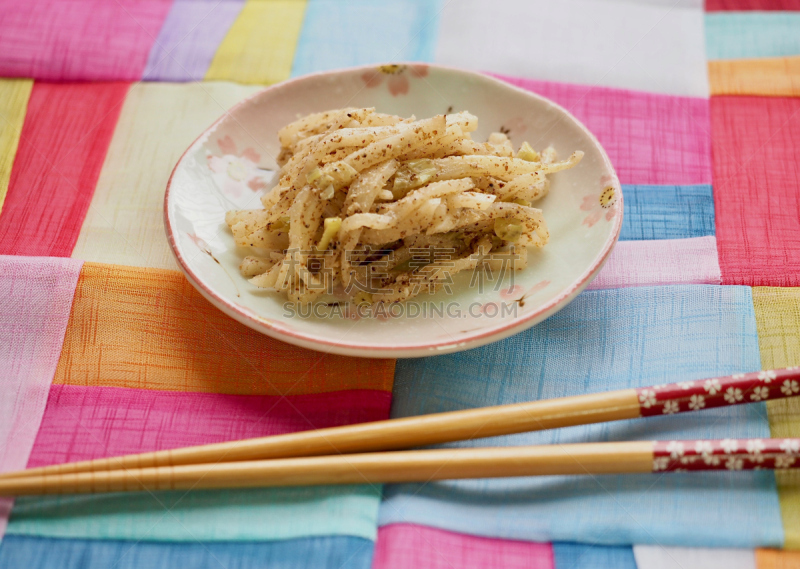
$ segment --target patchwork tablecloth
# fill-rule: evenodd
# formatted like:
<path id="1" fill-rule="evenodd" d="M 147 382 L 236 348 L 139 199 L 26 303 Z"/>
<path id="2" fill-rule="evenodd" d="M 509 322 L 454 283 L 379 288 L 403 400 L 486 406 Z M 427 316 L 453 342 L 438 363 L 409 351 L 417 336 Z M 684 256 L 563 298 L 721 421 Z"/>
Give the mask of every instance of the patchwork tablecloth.
<path id="1" fill-rule="evenodd" d="M 0 471 L 336 425 L 690 379 L 800 364 L 800 0 L 620 0 L 0 0 L 0 368 Z M 581 119 L 605 145 L 623 184 L 625 207 L 622 239 L 602 274 L 572 304 L 542 324 L 504 341 L 455 355 L 399 361 L 346 358 L 301 350 L 251 331 L 211 307 L 178 272 L 163 233 L 162 199 L 169 172 L 186 146 L 226 109 L 268 84 L 317 70 L 402 60 L 440 63 L 482 71 L 555 100 Z M 800 473 L 747 472 L 461 481 L 397 485 L 0 499 L 1 568 L 369 568 L 743 568 L 800 568 L 800 510 Z M 786 399 L 674 417 L 589 426 L 464 443 L 456 446 L 648 439 L 800 436 L 800 402 Z"/>

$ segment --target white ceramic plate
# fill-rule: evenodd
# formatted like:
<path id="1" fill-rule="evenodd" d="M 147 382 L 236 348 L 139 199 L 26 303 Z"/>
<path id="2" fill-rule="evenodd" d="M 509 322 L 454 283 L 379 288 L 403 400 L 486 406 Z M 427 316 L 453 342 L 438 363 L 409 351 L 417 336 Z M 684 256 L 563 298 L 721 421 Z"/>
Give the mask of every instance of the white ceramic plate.
<path id="1" fill-rule="evenodd" d="M 433 65 L 408 65 L 354 68 L 305 76 L 267 88 L 226 113 L 191 145 L 175 167 L 165 195 L 165 221 L 169 243 L 189 281 L 214 305 L 243 324 L 278 339 L 315 350 L 367 357 L 414 357 L 459 351 L 499 340 L 535 325 L 569 303 L 598 273 L 619 236 L 622 220 L 622 192 L 609 158 L 593 135 L 566 110 L 546 99 L 481 74 Z M 426 117 L 454 110 L 468 110 L 479 117 L 479 128 L 472 138 L 483 141 L 492 131 L 507 131 L 516 149 L 525 139 L 537 150 L 552 144 L 562 159 L 578 149 L 586 153 L 578 167 L 552 175 L 549 195 L 535 205 L 543 210 L 552 238 L 543 250 L 530 250 L 528 268 L 500 281 L 497 277 L 480 288 L 470 274 L 455 274 L 452 295 L 444 290 L 417 298 L 416 309 L 401 307 L 371 317 L 345 316 L 329 308 L 314 315 L 293 314 L 282 295 L 254 287 L 239 274 L 238 265 L 242 256 L 223 221 L 226 210 L 260 208 L 259 199 L 277 167 L 274 158 L 279 153 L 277 130 L 303 114 L 347 106 L 376 107 L 379 112 Z"/>

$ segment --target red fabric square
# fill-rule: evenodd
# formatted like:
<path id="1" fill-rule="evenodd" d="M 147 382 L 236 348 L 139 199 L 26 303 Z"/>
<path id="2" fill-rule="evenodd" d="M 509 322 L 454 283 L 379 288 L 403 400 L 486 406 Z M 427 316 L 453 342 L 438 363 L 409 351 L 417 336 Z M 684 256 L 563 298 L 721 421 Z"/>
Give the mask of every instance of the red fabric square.
<path id="1" fill-rule="evenodd" d="M 15 255 L 67 257 L 71 255 L 92 197 L 129 85 L 125 83 L 73 84 L 54 84 L 36 82 L 32 90 L 9 183 L 9 189 L 0 214 L 0 254 Z"/>
<path id="2" fill-rule="evenodd" d="M 706 0 L 706 11 L 740 11 L 753 10 L 757 11 L 780 10 L 789 11 L 796 10 L 800 10 L 800 0 Z"/>
<path id="3" fill-rule="evenodd" d="M 756 286 L 800 286 L 800 167 L 797 160 L 800 155 L 800 98 L 734 97 L 723 96 L 711 98 L 712 149 L 717 238 L 723 284 L 734 284 Z"/>

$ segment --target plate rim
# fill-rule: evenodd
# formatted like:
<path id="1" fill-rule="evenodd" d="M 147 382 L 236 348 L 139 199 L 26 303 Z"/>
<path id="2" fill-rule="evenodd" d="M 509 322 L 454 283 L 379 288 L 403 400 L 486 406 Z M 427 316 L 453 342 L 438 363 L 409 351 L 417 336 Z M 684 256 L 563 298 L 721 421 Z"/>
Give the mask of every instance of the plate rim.
<path id="1" fill-rule="evenodd" d="M 334 69 L 307 74 L 270 85 L 237 103 L 201 132 L 181 155 L 173 168 L 166 186 L 163 209 L 165 230 L 170 248 L 181 270 L 195 289 L 218 309 L 248 327 L 278 340 L 317 351 L 348 356 L 376 358 L 412 358 L 451 353 L 479 347 L 505 338 L 534 326 L 564 307 L 587 286 L 603 267 L 619 238 L 624 214 L 624 194 L 619 191 L 618 214 L 614 218 L 614 225 L 601 250 L 586 270 L 560 294 L 530 313 L 499 327 L 465 334 L 465 338 L 452 338 L 423 344 L 400 346 L 378 346 L 363 344 L 338 342 L 280 326 L 274 321 L 259 316 L 249 309 L 229 301 L 206 284 L 188 265 L 179 249 L 170 213 L 170 195 L 174 176 L 188 154 L 218 126 L 227 116 L 266 92 L 311 78 L 348 72 L 370 71 L 385 65 L 420 65 L 471 76 L 504 89 L 518 92 L 551 105 L 571 119 L 595 145 L 599 151 L 605 165 L 621 189 L 621 184 L 614 168 L 604 148 L 590 130 L 564 107 L 547 98 L 483 73 L 440 64 L 419 62 L 390 62 Z"/>

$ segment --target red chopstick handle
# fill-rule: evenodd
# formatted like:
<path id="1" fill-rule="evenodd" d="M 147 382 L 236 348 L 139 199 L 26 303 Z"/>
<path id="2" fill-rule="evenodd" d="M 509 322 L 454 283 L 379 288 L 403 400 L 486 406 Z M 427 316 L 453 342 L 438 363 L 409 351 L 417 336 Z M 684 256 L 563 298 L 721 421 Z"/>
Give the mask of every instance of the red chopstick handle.
<path id="1" fill-rule="evenodd" d="M 640 406 L 641 416 L 653 416 L 683 412 L 784 398 L 800 395 L 800 366 L 784 369 L 770 370 L 699 380 L 674 383 L 636 389 Z"/>
<path id="2" fill-rule="evenodd" d="M 655 441 L 653 453 L 653 472 L 667 471 L 748 470 L 780 470 L 800 467 L 800 438 L 788 438 L 786 439 L 735 439 L 711 440 Z"/>

